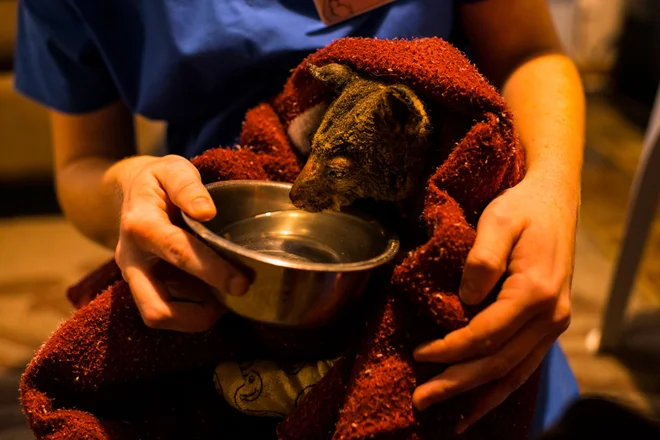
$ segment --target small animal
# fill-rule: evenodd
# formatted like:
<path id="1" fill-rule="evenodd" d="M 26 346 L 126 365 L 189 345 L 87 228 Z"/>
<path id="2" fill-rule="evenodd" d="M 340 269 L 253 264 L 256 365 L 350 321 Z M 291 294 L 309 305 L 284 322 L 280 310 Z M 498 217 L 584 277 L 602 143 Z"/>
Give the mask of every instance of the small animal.
<path id="1" fill-rule="evenodd" d="M 310 154 L 305 165 L 294 182 L 289 195 L 294 206 L 311 212 L 336 211 L 361 199 L 372 199 L 378 201 L 401 202 L 410 196 L 423 174 L 425 154 L 432 129 L 430 119 L 423 103 L 409 87 L 399 84 L 389 85 L 359 76 L 348 67 L 340 64 L 329 64 L 322 67 L 308 65 L 313 77 L 335 90 L 335 97 L 327 108 L 318 127 L 312 138 Z"/>

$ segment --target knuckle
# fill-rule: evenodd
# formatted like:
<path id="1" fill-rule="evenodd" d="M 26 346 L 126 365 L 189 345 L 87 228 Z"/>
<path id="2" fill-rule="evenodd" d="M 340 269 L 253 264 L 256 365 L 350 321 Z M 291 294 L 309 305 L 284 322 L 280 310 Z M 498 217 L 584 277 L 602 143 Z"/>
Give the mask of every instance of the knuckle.
<path id="1" fill-rule="evenodd" d="M 185 173 L 187 176 L 190 172 L 194 175 L 199 177 L 199 172 L 195 166 L 189 161 L 181 156 L 174 154 L 170 154 L 163 157 L 163 163 L 166 167 L 166 171 L 170 172 Z"/>
<path id="2" fill-rule="evenodd" d="M 504 262 L 492 251 L 486 248 L 475 248 L 468 259 L 467 266 L 471 268 L 487 271 L 495 271 L 504 269 Z"/>
<path id="3" fill-rule="evenodd" d="M 166 245 L 165 251 L 168 261 L 174 265 L 180 267 L 184 265 L 187 261 L 187 257 L 183 249 L 178 245 L 174 243 Z"/>
<path id="4" fill-rule="evenodd" d="M 493 357 L 489 365 L 489 372 L 490 378 L 494 380 L 496 379 L 500 379 L 504 377 L 508 374 L 510 370 L 510 366 L 508 361 L 501 357 Z"/>
<path id="5" fill-rule="evenodd" d="M 146 326 L 155 329 L 167 329 L 170 321 L 170 316 L 166 313 L 154 308 L 146 308 L 142 313 L 142 318 Z"/>
<path id="6" fill-rule="evenodd" d="M 142 235 L 145 229 L 144 223 L 140 217 L 133 211 L 129 211 L 122 214 L 120 224 L 120 231 L 130 236 L 137 236 Z"/>
<path id="7" fill-rule="evenodd" d="M 125 257 L 122 256 L 124 255 L 117 255 L 116 253 L 115 257 L 115 261 L 120 270 L 120 274 L 122 279 L 130 286 L 131 284 L 131 280 L 126 269 L 127 265 L 123 263 L 125 263 Z"/>
<path id="8" fill-rule="evenodd" d="M 120 241 L 117 245 L 114 252 L 114 259 L 117 265 L 122 269 L 124 265 L 124 254 L 123 250 L 124 248 Z"/>
<path id="9" fill-rule="evenodd" d="M 178 267 L 185 265 L 189 261 L 189 256 L 184 247 L 177 230 L 167 234 L 163 241 L 166 245 L 163 251 L 167 260 L 172 264 Z"/>
<path id="10" fill-rule="evenodd" d="M 534 301 L 539 307 L 545 308 L 553 305 L 557 300 L 559 290 L 552 281 L 540 278 L 535 278 L 530 280 L 530 286 L 531 290 L 534 294 Z"/>
<path id="11" fill-rule="evenodd" d="M 201 185 L 200 181 L 195 178 L 186 177 L 180 180 L 179 185 L 175 189 L 177 195 L 182 195 L 188 193 L 193 193 L 199 190 Z"/>
<path id="12" fill-rule="evenodd" d="M 469 326 L 465 327 L 466 333 L 465 332 L 467 342 L 464 347 L 465 351 L 474 352 L 481 355 L 485 355 L 491 353 L 496 347 L 493 340 L 490 336 L 491 335 L 483 334 L 480 332 L 476 332 L 473 328 Z"/>
<path id="13" fill-rule="evenodd" d="M 168 154 L 162 157 L 162 163 L 170 165 L 180 163 L 185 160 L 181 156 L 174 154 Z"/>
<path id="14" fill-rule="evenodd" d="M 566 301 L 558 301 L 554 317 L 553 322 L 556 327 L 558 332 L 562 333 L 567 330 L 570 325 L 571 321 L 571 309 L 570 304 Z"/>
<path id="15" fill-rule="evenodd" d="M 161 177 L 165 176 L 169 176 L 180 171 L 182 169 L 187 169 L 188 161 L 182 157 L 174 154 L 170 154 L 162 157 L 159 161 L 158 166 L 158 175 Z"/>
<path id="16" fill-rule="evenodd" d="M 502 204 L 495 200 L 492 204 L 489 212 L 489 216 L 494 223 L 500 227 L 504 227 L 512 224 L 513 218 L 511 214 L 510 210 L 506 209 Z"/>

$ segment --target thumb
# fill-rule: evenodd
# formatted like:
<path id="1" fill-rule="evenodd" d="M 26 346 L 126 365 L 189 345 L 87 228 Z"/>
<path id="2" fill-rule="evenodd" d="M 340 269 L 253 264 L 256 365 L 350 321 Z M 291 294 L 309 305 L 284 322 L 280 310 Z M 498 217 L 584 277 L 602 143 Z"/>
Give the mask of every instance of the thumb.
<path id="1" fill-rule="evenodd" d="M 216 214 L 216 208 L 212 199 L 208 191 L 202 182 L 198 170 L 188 161 L 182 158 L 170 156 L 161 163 L 161 167 L 157 171 L 156 176 L 173 204 L 190 216 L 200 221 L 207 221 L 213 218 Z"/>
<path id="2" fill-rule="evenodd" d="M 475 242 L 467 257 L 459 292 L 460 300 L 469 305 L 478 305 L 488 296 L 507 269 L 507 265 L 512 248 L 519 235 L 513 226 L 511 219 L 493 213 L 487 209 L 481 217 L 477 226 L 477 233 Z"/>

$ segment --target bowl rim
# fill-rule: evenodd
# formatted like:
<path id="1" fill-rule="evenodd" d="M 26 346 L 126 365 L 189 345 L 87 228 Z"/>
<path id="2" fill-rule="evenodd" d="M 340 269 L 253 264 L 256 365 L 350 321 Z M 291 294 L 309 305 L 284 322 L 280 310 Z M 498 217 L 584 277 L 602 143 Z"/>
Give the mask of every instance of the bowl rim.
<path id="1" fill-rule="evenodd" d="M 369 270 L 382 265 L 394 259 L 400 248 L 400 244 L 398 236 L 375 219 L 361 212 L 354 214 L 342 211 L 337 214 L 350 216 L 377 225 L 386 242 L 383 252 L 372 258 L 358 262 L 333 264 L 329 263 L 298 262 L 276 258 L 244 247 L 222 237 L 209 230 L 203 223 L 192 218 L 182 211 L 181 214 L 185 223 L 199 236 L 204 240 L 234 254 L 274 266 L 305 271 L 328 272 L 352 272 Z M 218 187 L 241 186 L 252 186 L 286 188 L 290 189 L 293 185 L 289 183 L 264 180 L 230 180 L 204 184 L 208 190 Z M 294 207 L 290 210 L 302 210 Z"/>

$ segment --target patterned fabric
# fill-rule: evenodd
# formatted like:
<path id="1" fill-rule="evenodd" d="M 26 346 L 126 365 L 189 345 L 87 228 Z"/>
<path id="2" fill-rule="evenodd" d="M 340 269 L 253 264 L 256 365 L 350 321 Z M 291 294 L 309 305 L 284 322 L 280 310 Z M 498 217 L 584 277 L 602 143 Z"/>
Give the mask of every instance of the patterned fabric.
<path id="1" fill-rule="evenodd" d="M 234 362 L 223 362 L 215 369 L 214 382 L 217 390 L 231 406 L 246 414 L 258 416 L 275 417 L 284 417 L 289 414 L 312 387 L 323 378 L 334 364 L 335 360 L 323 361 L 285 365 L 270 361 L 257 361 L 244 363 Z"/>

